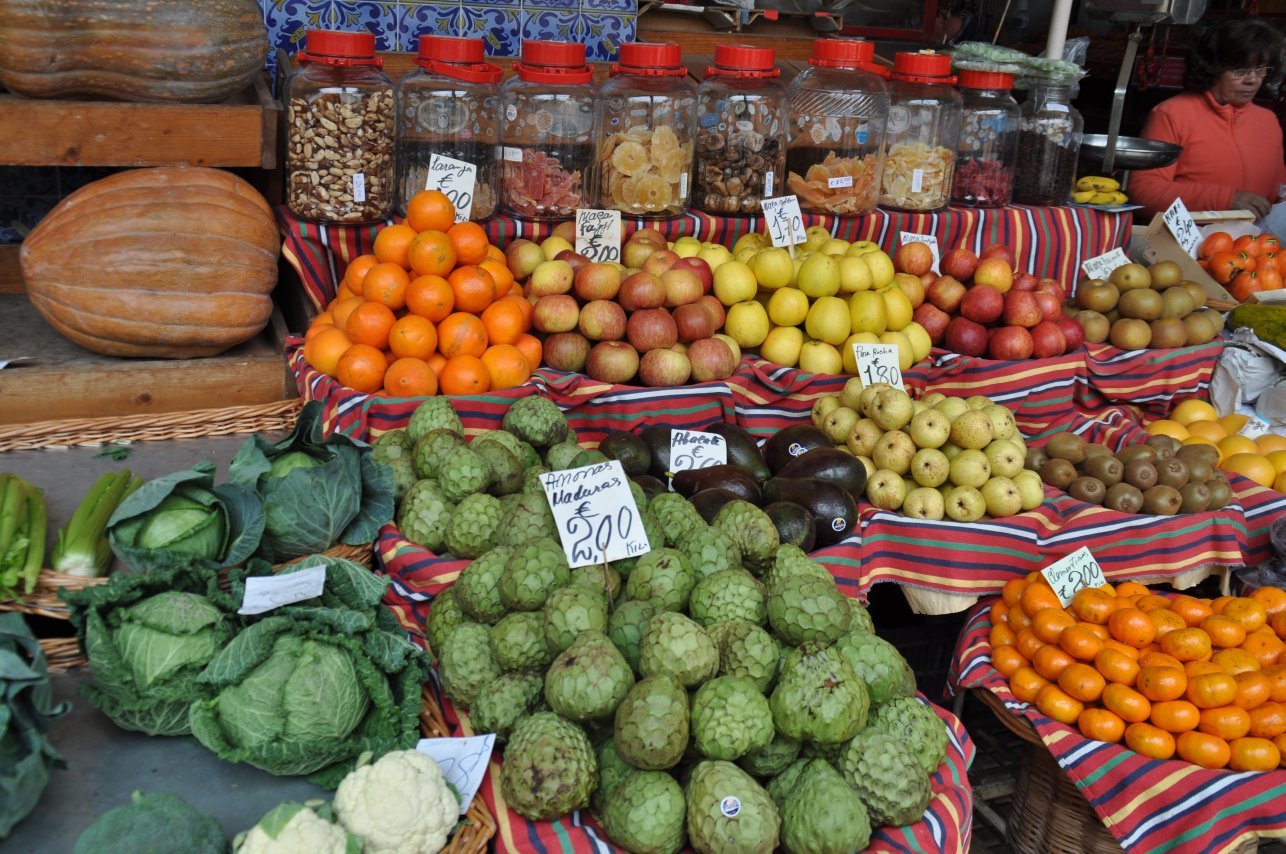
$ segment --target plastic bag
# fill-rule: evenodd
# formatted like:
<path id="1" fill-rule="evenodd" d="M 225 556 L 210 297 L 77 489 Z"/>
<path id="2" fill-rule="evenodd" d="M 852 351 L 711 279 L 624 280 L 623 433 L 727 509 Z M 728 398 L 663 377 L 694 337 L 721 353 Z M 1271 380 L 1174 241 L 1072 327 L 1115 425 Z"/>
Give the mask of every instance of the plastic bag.
<path id="1" fill-rule="evenodd" d="M 1090 37 L 1078 37 L 1066 40 L 1062 58 L 1066 62 L 1070 62 L 1075 64 L 1080 67 L 1084 67 L 1086 63 L 1088 50 L 1090 43 Z"/>

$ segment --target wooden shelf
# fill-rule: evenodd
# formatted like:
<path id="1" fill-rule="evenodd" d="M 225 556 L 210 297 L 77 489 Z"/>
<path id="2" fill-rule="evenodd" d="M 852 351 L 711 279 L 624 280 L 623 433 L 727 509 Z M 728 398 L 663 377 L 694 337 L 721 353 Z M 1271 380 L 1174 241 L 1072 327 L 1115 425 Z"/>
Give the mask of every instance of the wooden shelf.
<path id="1" fill-rule="evenodd" d="M 274 169 L 281 108 L 268 86 L 265 74 L 252 87 L 233 99 L 217 104 L 164 104 L 27 98 L 0 92 L 0 165 L 51 166 L 109 166 L 130 167 L 184 165 Z"/>

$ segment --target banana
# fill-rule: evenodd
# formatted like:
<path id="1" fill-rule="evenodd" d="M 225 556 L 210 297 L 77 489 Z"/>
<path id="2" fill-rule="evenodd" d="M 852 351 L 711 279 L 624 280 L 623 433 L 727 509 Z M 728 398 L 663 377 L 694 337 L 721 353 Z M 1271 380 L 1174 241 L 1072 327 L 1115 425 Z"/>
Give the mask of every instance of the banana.
<path id="1" fill-rule="evenodd" d="M 1110 204 L 1118 205 L 1129 204 L 1129 197 L 1123 192 L 1118 190 L 1111 193 L 1113 200 Z"/>
<path id="2" fill-rule="evenodd" d="M 1074 203 L 1082 204 L 1091 203 L 1092 198 L 1097 194 L 1092 190 L 1077 190 L 1072 193 L 1072 199 Z"/>
<path id="3" fill-rule="evenodd" d="M 1075 183 L 1075 190 L 1081 192 L 1093 192 L 1095 189 L 1093 183 L 1096 180 L 1094 176 L 1083 176 Z"/>
<path id="4" fill-rule="evenodd" d="M 1114 199 L 1114 194 L 1111 192 L 1095 192 L 1090 201 L 1091 204 L 1100 205 L 1110 205 L 1115 204 Z"/>
<path id="5" fill-rule="evenodd" d="M 1120 183 L 1114 179 L 1100 176 L 1086 176 L 1079 179 L 1076 184 L 1076 190 L 1081 191 L 1110 192 L 1120 190 Z"/>

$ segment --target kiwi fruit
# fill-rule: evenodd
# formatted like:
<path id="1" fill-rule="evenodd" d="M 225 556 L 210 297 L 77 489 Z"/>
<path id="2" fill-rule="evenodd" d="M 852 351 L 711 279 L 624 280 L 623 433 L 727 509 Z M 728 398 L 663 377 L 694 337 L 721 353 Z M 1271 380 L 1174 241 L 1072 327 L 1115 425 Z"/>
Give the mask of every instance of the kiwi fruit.
<path id="1" fill-rule="evenodd" d="M 1193 460 L 1204 460 L 1212 470 L 1218 465 L 1220 456 L 1219 451 L 1216 447 L 1199 443 L 1189 445 L 1183 445 L 1175 456 L 1191 464 Z"/>
<path id="2" fill-rule="evenodd" d="M 1209 507 L 1211 496 L 1209 487 L 1204 482 L 1189 482 L 1180 489 L 1182 500 L 1179 512 L 1184 514 L 1205 512 Z"/>
<path id="3" fill-rule="evenodd" d="M 1102 482 L 1105 488 L 1110 487 L 1123 480 L 1124 466 L 1116 457 L 1110 455 L 1096 454 L 1087 458 L 1081 467 L 1081 471 L 1086 475 L 1094 478 Z"/>
<path id="4" fill-rule="evenodd" d="M 1091 504 L 1102 505 L 1106 496 L 1106 488 L 1103 482 L 1092 476 L 1082 476 L 1074 479 L 1067 488 L 1069 495 L 1078 500 Z"/>
<path id="5" fill-rule="evenodd" d="M 1081 437 L 1072 433 L 1058 433 L 1051 437 L 1045 445 L 1045 451 L 1049 457 L 1065 460 L 1075 465 L 1081 463 L 1085 458 L 1086 441 Z"/>
<path id="6" fill-rule="evenodd" d="M 1226 480 L 1215 477 L 1205 483 L 1209 493 L 1208 511 L 1213 511 L 1221 509 L 1231 502 L 1231 489 Z"/>
<path id="7" fill-rule="evenodd" d="M 1174 457 L 1178 449 L 1183 446 L 1179 441 L 1170 436 L 1161 434 L 1150 436 L 1145 443 L 1155 449 L 1158 461 Z"/>
<path id="8" fill-rule="evenodd" d="M 1190 470 L 1185 462 L 1177 458 L 1170 458 L 1159 461 L 1156 465 L 1158 475 L 1156 484 L 1170 487 L 1180 491 L 1190 480 Z"/>
<path id="9" fill-rule="evenodd" d="M 1186 458 L 1182 456 L 1175 457 L 1187 465 L 1189 473 L 1189 482 L 1203 484 L 1213 477 L 1214 470 L 1212 466 L 1204 459 L 1196 457 L 1190 455 Z"/>
<path id="10" fill-rule="evenodd" d="M 1141 509 L 1143 504 L 1143 492 L 1129 483 L 1121 482 L 1107 489 L 1104 504 L 1107 508 L 1118 512 L 1132 514 L 1138 513 Z"/>
<path id="11" fill-rule="evenodd" d="M 1042 467 L 1049 458 L 1043 448 L 1028 448 L 1026 452 L 1025 465 L 1024 467 L 1028 470 L 1039 472 Z"/>
<path id="12" fill-rule="evenodd" d="M 1157 485 L 1143 491 L 1143 510 L 1144 514 L 1171 516 L 1177 514 L 1182 504 L 1182 497 L 1179 491 L 1171 486 Z"/>
<path id="13" fill-rule="evenodd" d="M 1054 458 L 1048 460 L 1041 467 L 1039 473 L 1043 482 L 1061 490 L 1066 490 L 1072 481 L 1078 476 L 1075 468 L 1072 463 L 1066 460 Z"/>
<path id="14" fill-rule="evenodd" d="M 1139 459 L 1154 463 L 1159 459 L 1155 448 L 1146 444 L 1140 444 L 1125 448 L 1118 452 L 1116 456 L 1124 465 Z"/>
<path id="15" fill-rule="evenodd" d="M 1144 492 L 1157 484 L 1158 474 L 1155 464 L 1147 459 L 1135 459 L 1125 465 L 1122 479 Z"/>
<path id="16" fill-rule="evenodd" d="M 1111 449 L 1101 443 L 1087 443 L 1085 447 L 1085 455 L 1087 460 L 1092 457 L 1100 455 L 1115 456 Z"/>

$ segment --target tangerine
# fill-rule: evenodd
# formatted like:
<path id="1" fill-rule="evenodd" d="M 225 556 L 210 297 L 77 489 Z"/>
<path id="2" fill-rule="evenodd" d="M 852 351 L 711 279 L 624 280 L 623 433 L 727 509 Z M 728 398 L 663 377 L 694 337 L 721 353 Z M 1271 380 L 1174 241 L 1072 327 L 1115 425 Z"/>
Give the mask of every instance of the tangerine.
<path id="1" fill-rule="evenodd" d="M 504 389 L 519 386 L 529 379 L 532 372 L 526 358 L 519 349 L 511 344 L 497 344 L 489 347 L 484 353 L 481 358 L 489 373 L 492 390 Z"/>
<path id="2" fill-rule="evenodd" d="M 1227 766 L 1231 756 L 1231 749 L 1229 743 L 1221 737 L 1203 732 L 1185 731 L 1176 740 L 1177 754 L 1183 759 L 1193 764 L 1209 769 L 1218 769 Z"/>
<path id="3" fill-rule="evenodd" d="M 1152 710 L 1149 720 L 1153 724 L 1169 732 L 1176 734 L 1196 729 L 1200 721 L 1200 711 L 1196 705 L 1186 700 L 1172 700 L 1153 703 Z"/>
<path id="4" fill-rule="evenodd" d="M 993 625 L 989 631 L 989 642 L 993 649 L 1007 645 L 1012 646 L 1016 641 L 1016 633 L 1006 622 L 1000 622 Z"/>
<path id="5" fill-rule="evenodd" d="M 455 208 L 449 197 L 440 191 L 435 189 L 417 191 L 406 203 L 406 221 L 411 228 L 421 233 L 427 230 L 435 230 L 443 233 L 455 223 Z"/>
<path id="6" fill-rule="evenodd" d="M 1239 648 L 1248 652 L 1258 660 L 1263 668 L 1277 663 L 1283 650 L 1286 646 L 1276 635 L 1256 631 L 1248 634 L 1246 639 Z"/>
<path id="7" fill-rule="evenodd" d="M 1021 666 L 1010 677 L 1010 690 L 1018 700 L 1029 703 L 1033 703 L 1041 689 L 1051 683 L 1032 668 L 1027 666 Z"/>
<path id="8" fill-rule="evenodd" d="M 1020 603 L 1022 594 L 1029 582 L 1024 578 L 1015 578 L 1007 580 L 1002 588 L 1001 597 L 1004 602 L 1008 607 L 1012 608 Z"/>
<path id="9" fill-rule="evenodd" d="M 1062 609 L 1061 602 L 1052 588 L 1047 583 L 1039 582 L 1028 585 L 1022 592 L 1020 603 L 1025 613 L 1033 619 L 1038 611 L 1047 608 Z"/>
<path id="10" fill-rule="evenodd" d="M 1270 700 L 1274 702 L 1286 702 L 1286 664 L 1274 664 L 1259 671 L 1268 679 L 1270 690 Z"/>
<path id="11" fill-rule="evenodd" d="M 1174 597 L 1170 602 L 1170 610 L 1184 620 L 1185 625 L 1191 627 L 1199 625 L 1204 618 L 1213 614 L 1213 610 L 1206 601 L 1187 595 L 1181 594 Z"/>
<path id="12" fill-rule="evenodd" d="M 1036 654 L 1044 645 L 1029 627 L 1016 631 L 1013 643 L 1016 649 L 1022 654 L 1029 659 L 1033 659 Z"/>
<path id="13" fill-rule="evenodd" d="M 355 343 L 340 358 L 337 365 L 336 377 L 340 383 L 354 390 L 368 394 L 378 391 L 383 387 L 384 375 L 389 364 L 383 352 L 374 346 L 362 343 Z"/>
<path id="14" fill-rule="evenodd" d="M 384 377 L 384 390 L 388 396 L 403 398 L 432 396 L 437 394 L 439 382 L 436 375 L 426 362 L 419 358 L 403 357 L 395 360 L 388 368 Z"/>
<path id="15" fill-rule="evenodd" d="M 444 319 L 438 324 L 439 350 L 447 359 L 460 355 L 480 357 L 487 347 L 486 329 L 480 318 L 472 314 L 461 312 L 455 312 Z"/>
<path id="16" fill-rule="evenodd" d="M 1059 646 L 1066 652 L 1080 661 L 1092 661 L 1103 647 L 1103 640 L 1088 626 L 1079 623 L 1064 630 L 1059 637 Z"/>
<path id="17" fill-rule="evenodd" d="M 1104 647 L 1096 656 L 1094 660 L 1094 666 L 1104 677 L 1108 681 L 1121 684 L 1133 685 L 1140 669 L 1137 661 L 1126 654 L 1112 648 Z"/>
<path id="18" fill-rule="evenodd" d="M 1108 710 L 1096 708 L 1087 708 L 1082 712 L 1077 721 L 1078 730 L 1087 738 L 1109 743 L 1118 743 L 1124 735 L 1125 723 L 1119 716 Z"/>
<path id="19" fill-rule="evenodd" d="M 1252 736 L 1267 738 L 1273 738 L 1286 732 L 1286 707 L 1279 703 L 1268 702 L 1248 710 L 1252 722 L 1248 733 Z"/>
<path id="20" fill-rule="evenodd" d="M 1116 589 L 1116 595 L 1119 597 L 1126 597 L 1151 595 L 1151 590 L 1139 582 L 1127 580 L 1117 584 Z"/>
<path id="21" fill-rule="evenodd" d="M 446 279 L 435 275 L 417 277 L 409 282 L 405 296 L 406 306 L 411 313 L 424 317 L 436 324 L 448 316 L 454 309 L 454 291 Z"/>
<path id="22" fill-rule="evenodd" d="M 1238 690 L 1231 704 L 1250 711 L 1272 700 L 1273 694 L 1272 680 L 1261 672 L 1255 671 L 1246 671 L 1233 675 Z"/>
<path id="23" fill-rule="evenodd" d="M 1055 645 L 1040 645 L 1029 658 L 1034 669 L 1043 677 L 1051 681 L 1056 681 L 1067 667 L 1075 663 L 1075 659 Z"/>
<path id="24" fill-rule="evenodd" d="M 349 316 L 358 308 L 366 302 L 363 297 L 346 297 L 334 301 L 327 310 L 331 313 L 335 327 L 345 330 Z"/>
<path id="25" fill-rule="evenodd" d="M 485 229 L 481 226 L 472 222 L 462 222 L 451 225 L 446 232 L 455 248 L 459 264 L 476 265 L 486 259 L 489 245 Z"/>
<path id="26" fill-rule="evenodd" d="M 1169 759 L 1174 755 L 1176 748 L 1176 743 L 1173 735 L 1165 730 L 1147 723 L 1138 722 L 1128 725 L 1124 734 L 1124 742 L 1133 751 L 1147 757 L 1155 759 Z"/>
<path id="27" fill-rule="evenodd" d="M 416 236 L 416 231 L 410 226 L 403 224 L 385 225 L 378 233 L 373 244 L 373 253 L 380 262 L 393 263 L 406 270 L 410 268 L 408 253 L 409 247 Z"/>
<path id="28" fill-rule="evenodd" d="M 1008 679 L 1021 667 L 1029 666 L 1030 662 L 1024 657 L 1012 645 L 993 648 L 991 657 L 993 667 Z"/>
<path id="29" fill-rule="evenodd" d="M 1231 675 L 1221 672 L 1190 675 L 1185 696 L 1195 706 L 1202 709 L 1219 707 L 1232 704 L 1237 694 L 1237 682 Z"/>
<path id="30" fill-rule="evenodd" d="M 1200 714 L 1199 730 L 1225 739 L 1239 738 L 1247 734 L 1251 723 L 1249 713 L 1244 709 L 1234 705 L 1203 709 Z"/>
<path id="31" fill-rule="evenodd" d="M 1144 648 L 1156 638 L 1157 631 L 1156 626 L 1146 613 L 1134 607 L 1124 607 L 1113 611 L 1108 620 L 1108 628 L 1113 638 L 1136 648 Z"/>
<path id="32" fill-rule="evenodd" d="M 1212 656 L 1212 649 L 1210 637 L 1205 632 L 1198 628 L 1184 628 L 1168 632 L 1160 638 L 1159 643 L 1162 652 L 1170 655 L 1181 662 L 1207 660 Z"/>
<path id="33" fill-rule="evenodd" d="M 1268 615 L 1263 605 L 1254 599 L 1246 597 L 1234 597 L 1225 605 L 1222 616 L 1238 621 L 1248 634 L 1267 624 Z"/>
<path id="34" fill-rule="evenodd" d="M 1080 620 L 1105 626 L 1116 607 L 1115 597 L 1100 589 L 1087 587 L 1077 591 L 1071 604 L 1071 609 Z"/>
<path id="35" fill-rule="evenodd" d="M 1082 702 L 1072 697 L 1055 684 L 1050 684 L 1041 688 L 1037 695 L 1035 705 L 1044 714 L 1052 719 L 1070 726 L 1075 724 L 1084 707 Z"/>
<path id="36" fill-rule="evenodd" d="M 1147 720 L 1151 712 L 1151 703 L 1145 696 L 1130 686 L 1117 683 L 1108 683 L 1104 689 L 1101 697 L 1102 705 L 1129 723 L 1135 723 Z"/>
<path id="37" fill-rule="evenodd" d="M 1044 608 L 1037 612 L 1032 618 L 1031 630 L 1042 642 L 1050 644 L 1057 644 L 1060 636 L 1064 630 L 1076 624 L 1076 619 L 1070 614 L 1060 608 Z"/>
<path id="38" fill-rule="evenodd" d="M 1140 670 L 1136 684 L 1137 690 L 1150 701 L 1157 702 L 1176 700 L 1184 695 L 1187 687 L 1187 675 L 1181 668 L 1144 665 Z"/>
<path id="39" fill-rule="evenodd" d="M 1228 649 L 1237 647 L 1245 640 L 1246 632 L 1240 622 L 1230 617 L 1219 614 L 1214 614 L 1203 619 L 1198 627 L 1208 635 L 1213 646 L 1222 649 Z"/>
<path id="40" fill-rule="evenodd" d="M 1274 586 L 1266 586 L 1258 588 L 1251 592 L 1250 597 L 1259 603 L 1270 617 L 1279 613 L 1286 612 L 1286 591 Z"/>
<path id="41" fill-rule="evenodd" d="M 1060 688 L 1071 697 L 1082 702 L 1092 702 L 1098 699 L 1101 695 L 1106 683 L 1104 676 L 1093 666 L 1079 662 L 1075 662 L 1062 669 L 1058 676 L 1057 681 Z"/>
<path id="42" fill-rule="evenodd" d="M 408 314 L 395 322 L 389 331 L 389 347 L 396 357 L 408 357 L 420 359 L 426 359 L 437 350 L 437 332 L 432 322 L 426 318 L 413 314 Z"/>
<path id="43" fill-rule="evenodd" d="M 1241 772 L 1252 771 L 1269 771 L 1277 768 L 1280 762 L 1281 755 L 1274 742 L 1267 737 L 1258 737 L 1248 736 L 1233 740 L 1230 744 L 1231 756 L 1228 765 L 1232 770 Z"/>
<path id="44" fill-rule="evenodd" d="M 445 276 L 455 267 L 457 260 L 455 248 L 445 233 L 437 230 L 427 230 L 419 232 L 408 248 L 408 266 L 418 276 L 428 275 Z"/>
<path id="45" fill-rule="evenodd" d="M 1187 624 L 1180 616 L 1167 608 L 1155 608 L 1145 612 L 1154 625 L 1156 630 L 1155 638 L 1159 638 L 1173 630 L 1185 628 Z"/>
<path id="46" fill-rule="evenodd" d="M 447 359 L 439 377 L 440 385 L 443 393 L 451 395 L 469 395 L 486 393 L 490 388 L 490 375 L 481 359 L 472 355 L 457 355 Z"/>
<path id="47" fill-rule="evenodd" d="M 1222 670 L 1235 676 L 1240 673 L 1258 671 L 1262 668 L 1258 659 L 1246 650 L 1238 648 L 1218 650 L 1210 660 Z"/>

